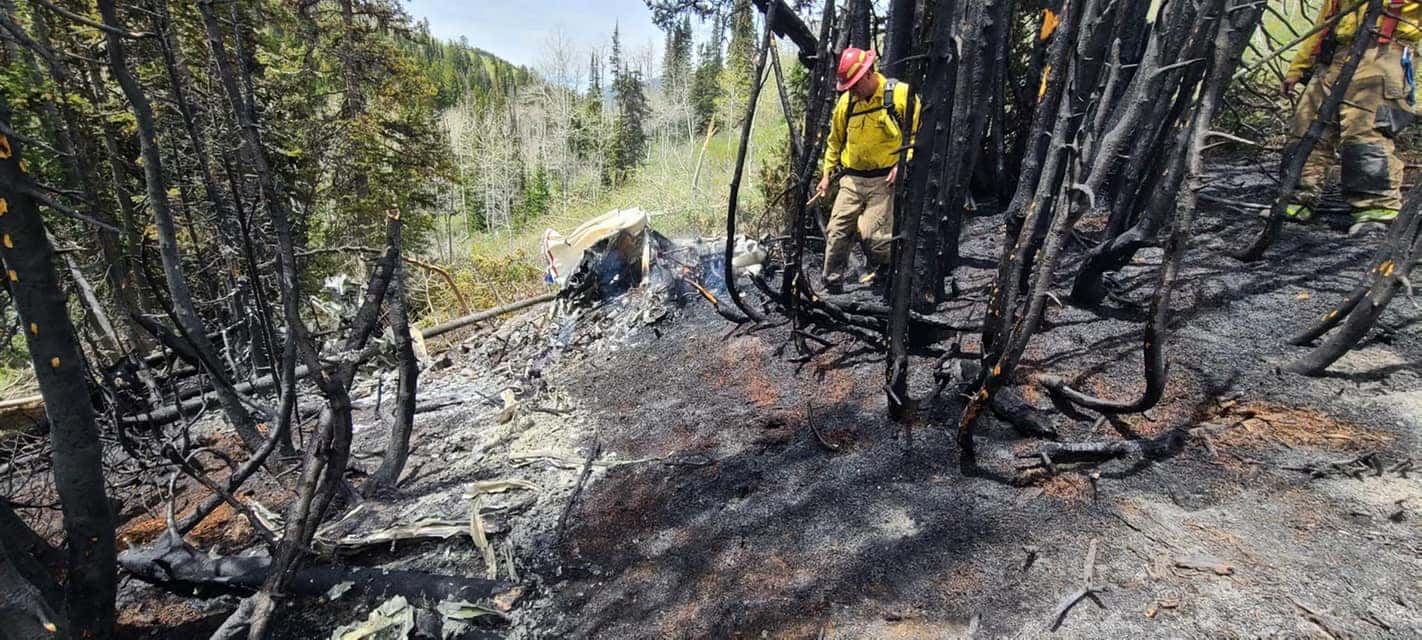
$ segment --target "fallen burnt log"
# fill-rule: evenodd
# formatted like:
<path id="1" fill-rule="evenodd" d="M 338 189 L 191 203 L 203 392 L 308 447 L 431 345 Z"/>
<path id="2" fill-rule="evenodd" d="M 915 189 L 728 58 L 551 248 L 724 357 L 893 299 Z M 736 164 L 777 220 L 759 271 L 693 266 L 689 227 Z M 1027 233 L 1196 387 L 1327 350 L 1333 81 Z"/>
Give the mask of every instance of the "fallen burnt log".
<path id="1" fill-rule="evenodd" d="M 942 317 L 910 311 L 908 317 L 910 325 L 920 329 L 931 329 L 941 331 L 952 331 L 975 332 L 982 330 L 981 324 L 959 324 Z M 890 307 L 884 305 L 855 301 L 847 301 L 837 303 L 838 308 L 847 313 L 858 315 L 865 315 L 887 320 L 892 311 Z"/>
<path id="2" fill-rule="evenodd" d="M 1213 454 L 1214 450 L 1210 437 L 1222 433 L 1234 425 L 1215 423 L 1203 423 L 1193 427 L 1177 427 L 1150 438 L 1083 442 L 1047 442 L 1016 454 L 1016 467 L 1019 473 L 1019 480 L 1033 477 L 1037 473 L 1056 474 L 1058 465 L 1089 465 L 1103 463 L 1111 460 L 1136 456 L 1146 460 L 1154 460 L 1175 455 L 1184 449 L 1188 441 L 1195 440 L 1202 444 Z"/>
<path id="3" fill-rule="evenodd" d="M 1099 463 L 1114 459 L 1135 456 L 1154 458 L 1177 452 L 1183 447 L 1188 437 L 1204 433 L 1195 429 L 1175 429 L 1150 439 L 1100 441 L 1096 442 L 1047 442 L 1025 452 L 1017 454 L 1017 471 L 1045 470 L 1054 474 L 1057 465 Z"/>
<path id="4" fill-rule="evenodd" d="M 42 395 L 36 395 L 0 401 L 0 424 L 22 423 L 27 421 L 34 422 L 44 419 L 44 404 Z"/>
<path id="5" fill-rule="evenodd" d="M 422 337 L 428 339 L 480 322 L 540 304 L 556 300 L 558 293 L 550 292 L 484 311 L 465 316 L 431 327 L 420 332 Z"/>
<path id="6" fill-rule="evenodd" d="M 1128 440 L 1097 442 L 1079 442 L 1045 443 L 1029 454 L 1019 456 L 1019 458 L 1040 459 L 1044 456 L 1053 463 L 1069 463 L 1092 462 L 1138 454 L 1145 455 L 1166 451 L 1182 442 L 1183 433 L 1171 432 L 1162 438 L 1149 440 Z M 1028 465 L 1035 466 L 1035 462 Z"/>
<path id="7" fill-rule="evenodd" d="M 1380 318 L 1399 289 L 1411 290 L 1410 275 L 1422 258 L 1422 203 L 1418 199 L 1420 189 L 1412 189 L 1406 204 L 1381 243 L 1363 282 L 1335 308 L 1290 340 L 1291 344 L 1302 346 L 1327 335 L 1321 343 L 1307 354 L 1285 367 L 1287 371 L 1309 376 L 1320 376 L 1334 363 L 1358 345 Z"/>
<path id="8" fill-rule="evenodd" d="M 258 591 L 271 573 L 272 559 L 267 557 L 210 556 L 189 545 L 169 530 L 153 546 L 131 549 L 118 554 L 119 565 L 136 578 L 178 593 L 206 597 L 224 594 L 250 594 Z M 288 593 L 301 596 L 323 596 L 335 587 L 349 583 L 348 593 L 359 596 L 384 597 L 399 595 L 413 601 L 437 602 L 454 600 L 477 601 L 497 597 L 505 604 L 518 595 L 515 586 L 501 581 L 404 570 L 324 565 L 296 571 L 285 588 Z"/>
<path id="9" fill-rule="evenodd" d="M 170 423 L 192 414 L 219 400 L 219 391 L 213 390 L 172 405 L 144 413 L 121 418 L 120 423 L 124 425 L 160 425 Z M 236 393 L 246 395 L 271 389 L 277 385 L 275 376 L 267 375 L 250 382 L 237 383 L 232 388 Z M 309 376 L 309 369 L 303 365 L 295 368 L 295 375 L 298 380 Z"/>

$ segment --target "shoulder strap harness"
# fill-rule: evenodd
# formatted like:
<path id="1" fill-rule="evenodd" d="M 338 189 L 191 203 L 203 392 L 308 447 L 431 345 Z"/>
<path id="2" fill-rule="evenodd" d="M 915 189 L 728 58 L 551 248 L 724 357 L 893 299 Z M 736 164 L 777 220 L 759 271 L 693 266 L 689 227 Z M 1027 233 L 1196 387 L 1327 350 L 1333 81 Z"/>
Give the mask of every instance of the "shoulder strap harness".
<path id="1" fill-rule="evenodd" d="M 1394 34 L 1399 23 L 1404 0 L 1390 0 L 1387 8 L 1381 17 L 1378 42 L 1381 44 L 1387 44 L 1392 42 Z"/>

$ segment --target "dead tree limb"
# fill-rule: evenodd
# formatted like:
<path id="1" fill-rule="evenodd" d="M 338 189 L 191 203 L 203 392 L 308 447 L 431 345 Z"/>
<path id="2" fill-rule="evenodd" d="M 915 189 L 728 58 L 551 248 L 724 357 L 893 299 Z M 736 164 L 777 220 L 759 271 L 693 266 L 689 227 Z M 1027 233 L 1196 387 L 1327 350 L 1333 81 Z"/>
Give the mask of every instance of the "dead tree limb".
<path id="1" fill-rule="evenodd" d="M 574 489 L 557 522 L 556 531 L 557 546 L 561 546 L 565 535 L 568 518 L 574 508 L 591 473 L 594 461 L 601 455 L 602 447 L 601 441 L 595 437 L 594 442 L 590 448 L 577 482 Z"/>
<path id="2" fill-rule="evenodd" d="M 1098 463 L 1118 458 L 1138 455 L 1146 457 L 1158 457 L 1179 451 L 1189 437 L 1198 432 L 1188 429 L 1174 429 L 1153 438 L 1134 440 L 1115 440 L 1091 442 L 1051 442 L 1043 443 L 1017 456 L 1017 469 L 1022 470 L 1041 468 L 1051 469 L 1059 464 Z"/>
<path id="3" fill-rule="evenodd" d="M 1066 616 L 1075 605 L 1084 599 L 1090 599 L 1101 608 L 1106 608 L 1096 595 L 1105 590 L 1105 586 L 1096 584 L 1094 579 L 1098 540 L 1093 537 L 1090 541 L 1088 551 L 1083 568 L 1082 580 L 1079 588 L 1066 596 L 1061 600 L 1052 614 L 1049 630 L 1056 631 L 1064 621 Z"/>
<path id="4" fill-rule="evenodd" d="M 249 451 L 261 448 L 263 438 L 256 428 L 256 421 L 232 389 L 232 382 L 216 355 L 216 351 L 208 340 L 202 318 L 196 311 L 190 289 L 183 274 L 174 220 L 170 210 L 167 183 L 152 107 L 142 87 L 129 69 L 123 42 L 118 34 L 123 32 L 113 0 L 100 0 L 98 6 L 102 19 L 111 29 L 105 32 L 105 44 L 112 73 L 128 101 L 134 114 L 143 162 L 144 180 L 159 239 L 159 251 L 165 280 L 171 300 L 173 318 L 179 330 L 214 383 L 224 412 Z"/>
<path id="5" fill-rule="evenodd" d="M 1282 45 L 1263 55 L 1251 65 L 1241 70 L 1238 75 L 1242 77 L 1250 75 L 1279 56 L 1289 52 L 1309 38 L 1327 29 L 1331 29 L 1341 20 L 1350 15 L 1370 0 L 1359 0 L 1338 11 L 1334 16 L 1314 25 L 1311 29 L 1296 36 L 1294 40 Z M 1289 25 L 1287 20 L 1280 20 L 1279 24 Z"/>
<path id="6" fill-rule="evenodd" d="M 1369 277 L 1357 286 L 1336 306 L 1303 330 L 1289 339 L 1289 344 L 1296 346 L 1306 346 L 1326 334 L 1349 316 L 1354 308 L 1368 295 L 1375 278 Z M 1369 276 L 1375 273 L 1385 256 L 1377 256 L 1369 263 L 1373 265 L 1368 272 Z"/>
<path id="7" fill-rule="evenodd" d="M 285 430 L 290 429 L 291 420 L 278 421 L 269 439 L 239 468 L 228 476 L 225 485 L 226 494 L 234 494 L 244 482 L 259 470 L 277 447 L 279 443 L 287 441 Z M 193 512 L 176 525 L 179 534 L 186 534 L 222 503 L 226 499 L 222 492 L 214 491 L 214 493 L 206 498 L 194 508 Z"/>
<path id="8" fill-rule="evenodd" d="M 770 5 L 767 11 L 766 26 L 761 46 L 758 50 L 751 87 L 740 137 L 729 193 L 726 224 L 727 234 L 724 252 L 724 279 L 727 292 L 733 303 L 745 316 L 758 323 L 765 321 L 764 315 L 746 303 L 738 290 L 734 254 L 736 237 L 738 200 L 741 180 L 745 167 L 745 161 L 759 96 L 763 85 L 769 47 L 774 46 L 774 33 L 771 27 L 780 4 L 776 2 Z"/>
<path id="9" fill-rule="evenodd" d="M 780 100 L 788 131 L 788 139 L 790 143 L 790 156 L 788 166 L 793 167 L 800 167 L 799 161 L 803 154 L 803 141 L 797 133 L 790 101 L 780 60 L 779 49 L 773 45 L 769 50 L 772 69 L 776 80 L 777 92 Z M 791 185 L 791 194 L 792 202 L 799 199 L 802 195 L 801 190 L 795 188 L 805 183 L 797 182 Z M 792 174 L 791 178 L 796 179 L 796 175 Z"/>
<path id="10" fill-rule="evenodd" d="M 407 255 L 402 255 L 400 259 L 404 262 L 439 276 L 445 283 L 460 305 L 461 312 L 467 315 L 472 313 L 471 307 L 448 269 Z M 299 257 L 308 257 L 316 255 L 338 253 L 351 253 L 377 255 L 384 255 L 384 250 L 364 246 L 342 245 L 344 246 L 324 247 L 300 250 L 295 254 Z"/>
<path id="11" fill-rule="evenodd" d="M 118 557 L 125 571 L 142 580 L 181 593 L 196 593 L 201 595 L 229 593 L 248 594 L 255 592 L 271 577 L 272 558 L 243 556 L 213 557 L 192 547 L 168 531 L 152 546 L 127 550 Z M 430 601 L 465 600 L 477 602 L 508 591 L 512 586 L 498 581 L 378 568 L 346 567 L 327 565 L 298 570 L 288 582 L 288 593 L 300 596 L 321 596 L 338 584 L 351 582 L 352 594 L 376 597 L 402 595 L 409 599 Z"/>

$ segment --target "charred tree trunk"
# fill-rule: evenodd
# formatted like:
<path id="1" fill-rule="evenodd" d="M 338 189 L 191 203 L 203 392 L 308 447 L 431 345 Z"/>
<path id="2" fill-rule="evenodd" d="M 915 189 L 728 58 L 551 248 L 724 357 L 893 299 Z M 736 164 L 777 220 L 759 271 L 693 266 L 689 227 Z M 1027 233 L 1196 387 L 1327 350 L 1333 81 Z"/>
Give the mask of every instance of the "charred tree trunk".
<path id="1" fill-rule="evenodd" d="M 1172 231 L 1167 241 L 1155 295 L 1144 331 L 1143 354 L 1146 386 L 1140 397 L 1134 400 L 1114 401 L 1092 397 L 1069 386 L 1061 379 L 1043 376 L 1040 381 L 1055 398 L 1105 414 L 1142 412 L 1154 407 L 1164 395 L 1168 368 L 1166 349 L 1169 337 L 1170 304 L 1177 276 L 1190 240 L 1198 193 L 1204 187 L 1202 153 L 1213 117 L 1228 81 L 1233 75 L 1244 48 L 1263 15 L 1262 4 L 1247 5 L 1225 16 L 1226 6 L 1222 3 L 1220 7 L 1221 15 L 1214 40 L 1214 55 L 1208 82 L 1195 109 L 1184 150 L 1188 187 L 1176 205 Z"/>
<path id="2" fill-rule="evenodd" d="M 780 296 L 792 321 L 792 331 L 799 356 L 806 357 L 810 351 L 802 332 L 808 320 L 802 297 L 811 297 L 808 281 L 804 275 L 804 255 L 813 213 L 805 197 L 807 189 L 819 167 L 822 150 L 826 97 L 833 95 L 832 84 L 834 57 L 830 49 L 834 19 L 834 2 L 826 2 L 823 9 L 819 39 L 809 72 L 810 83 L 804 116 L 797 177 L 799 188 L 792 202 L 792 242 L 782 279 Z"/>
<path id="3" fill-rule="evenodd" d="M 957 0 L 939 0 L 936 4 L 938 20 L 934 25 L 933 49 L 925 72 L 918 73 L 910 84 L 910 100 L 904 116 L 903 146 L 907 150 L 899 156 L 898 174 L 902 179 L 898 191 L 892 258 L 893 269 L 889 286 L 890 310 L 885 335 L 889 350 L 886 365 L 886 390 L 890 415 L 897 419 L 906 418 L 911 405 L 908 395 L 908 349 L 910 308 L 922 299 L 920 292 L 932 284 L 924 279 L 936 274 L 920 271 L 921 266 L 933 259 L 920 254 L 926 249 L 919 240 L 923 232 L 925 212 L 941 207 L 941 194 L 949 187 L 943 183 L 943 174 L 934 170 L 942 165 L 951 134 L 951 109 L 954 87 L 950 82 L 931 83 L 923 93 L 924 121 L 917 143 L 925 148 L 915 153 L 915 166 L 909 166 L 907 149 L 917 126 L 914 105 L 919 82 L 925 78 L 950 77 L 957 57 L 952 36 L 953 17 Z"/>
<path id="4" fill-rule="evenodd" d="M 1003 254 L 984 332 L 984 363 L 976 387 L 959 421 L 959 441 L 965 464 L 973 462 L 972 425 L 995 392 L 1011 378 L 1030 340 L 1040 324 L 1058 264 L 1077 221 L 1090 210 L 1104 216 L 1106 199 L 1097 198 L 1115 172 L 1118 153 L 1138 130 L 1154 131 L 1163 124 L 1147 120 L 1161 111 L 1150 107 L 1163 95 L 1193 95 L 1198 75 L 1183 72 L 1201 61 L 1190 56 L 1208 46 L 1215 23 L 1224 13 L 1225 0 L 1214 0 L 1203 5 L 1172 3 L 1165 6 L 1152 25 L 1147 51 L 1122 98 L 1108 117 L 1085 118 L 1091 98 L 1101 99 L 1117 70 L 1103 69 L 1107 38 L 1116 30 L 1122 5 L 1088 0 L 1079 17 L 1069 22 L 1072 32 L 1079 31 L 1076 55 L 1070 57 L 1067 78 L 1070 83 L 1060 105 L 1051 148 L 1030 200 L 1019 192 L 1013 201 L 1027 202 L 1023 227 L 1010 251 Z M 1016 300 L 1027 283 L 1018 279 L 1030 273 L 1032 282 L 1021 304 Z"/>
<path id="5" fill-rule="evenodd" d="M 300 316 L 300 296 L 292 228 L 285 197 L 267 160 L 254 117 L 255 109 L 250 96 L 243 93 L 229 61 L 221 26 L 213 12 L 211 0 L 203 0 L 198 3 L 217 71 L 242 133 L 245 152 L 255 172 L 277 240 L 283 308 L 288 338 L 294 345 L 287 348 L 287 353 L 299 357 L 313 374 L 318 387 L 327 401 L 315 438 L 307 447 L 298 500 L 289 511 L 270 577 L 266 581 L 252 610 L 251 638 L 258 640 L 266 635 L 275 605 L 272 594 L 280 592 L 306 549 L 334 496 L 348 463 L 351 432 L 351 408 L 348 390 L 340 376 L 324 371 L 309 333 Z M 282 398 L 283 422 L 294 403 L 294 379 L 295 357 L 284 358 L 282 378 L 287 385 Z"/>
<path id="6" fill-rule="evenodd" d="M 845 33 L 848 45 L 862 49 L 869 49 L 873 47 L 872 0 L 849 0 L 845 17 L 847 23 Z"/>
<path id="7" fill-rule="evenodd" d="M 7 285 L 24 328 L 28 349 L 49 420 L 55 484 L 62 506 L 68 556 L 65 592 L 66 633 L 85 638 L 109 638 L 114 630 L 116 588 L 114 526 L 104 482 L 102 452 L 82 356 L 54 263 L 54 254 L 31 192 L 36 187 L 27 173 L 20 142 L 0 134 L 0 231 L 3 235 L 0 251 L 8 273 Z M 0 123 L 12 131 L 8 103 L 0 96 Z"/>
<path id="8" fill-rule="evenodd" d="M 891 0 L 888 13 L 882 65 L 884 74 L 889 77 L 896 78 L 902 77 L 907 71 L 906 60 L 913 55 L 913 36 L 917 22 L 916 10 L 917 0 Z"/>
<path id="9" fill-rule="evenodd" d="M 1028 247 L 1021 237 L 1022 231 L 1039 216 L 1038 206 L 1030 206 L 1043 173 L 1045 159 L 1054 146 L 1052 142 L 1057 133 L 1065 133 L 1066 123 L 1052 124 L 1058 120 L 1059 106 L 1066 86 L 1078 18 L 1082 11 L 1077 4 L 1086 0 L 1070 0 L 1061 10 L 1067 26 L 1049 31 L 1044 27 L 1040 39 L 1050 42 L 1049 53 L 1042 72 L 1041 89 L 1034 112 L 1032 128 L 1026 135 L 1025 149 L 1019 166 L 1017 186 L 1004 214 L 1002 251 L 1000 255 L 996 284 L 990 293 L 982 337 L 984 358 L 998 346 L 1000 335 L 1006 332 L 1005 317 L 1015 305 Z M 1058 19 L 1054 12 L 1051 19 Z"/>
<path id="10" fill-rule="evenodd" d="M 958 96 L 957 76 L 960 64 L 958 33 L 959 2 L 939 4 L 934 16 L 934 60 L 929 63 L 942 62 L 923 79 L 934 78 L 933 87 L 924 87 L 925 103 L 937 111 L 933 134 L 942 137 L 946 145 L 938 149 L 931 161 L 919 160 L 919 171 L 924 179 L 932 181 L 932 200 L 908 203 L 919 208 L 905 214 L 921 218 L 914 221 L 913 233 L 895 234 L 917 245 L 907 252 L 912 255 L 909 271 L 912 279 L 910 304 L 914 311 L 931 312 L 942 288 L 943 276 L 938 258 L 941 245 L 940 221 L 948 216 L 948 194 L 952 193 L 955 186 L 945 181 L 950 178 L 948 166 L 953 164 L 952 141 L 960 135 L 953 117 Z M 907 232 L 907 227 L 896 225 Z"/>
<path id="11" fill-rule="evenodd" d="M 940 206 L 935 235 L 937 243 L 935 250 L 936 266 L 932 294 L 935 300 L 944 301 L 949 297 L 943 283 L 953 275 L 960 263 L 960 233 L 973 175 L 976 169 L 993 98 L 992 75 L 993 50 L 1006 45 L 1011 32 L 1009 21 L 1013 4 L 1008 0 L 985 0 L 972 4 L 968 9 L 965 34 L 958 40 L 964 44 L 960 63 L 954 65 L 953 77 L 957 85 L 952 108 L 953 115 L 952 140 L 942 168 L 945 183 L 949 188 Z"/>
<path id="12" fill-rule="evenodd" d="M 347 388 L 353 383 L 359 363 L 353 356 L 363 350 L 369 339 L 376 331 L 382 306 L 386 299 L 390 287 L 394 285 L 395 276 L 401 270 L 403 215 L 397 210 L 391 209 L 386 212 L 386 248 L 377 261 L 367 284 L 362 302 L 350 324 L 343 349 L 349 357 L 339 370 L 338 377 L 340 384 Z"/>
<path id="13" fill-rule="evenodd" d="M 398 387 L 395 412 L 381 465 L 370 477 L 362 488 L 365 495 L 374 495 L 386 490 L 395 488 L 407 460 L 416 407 L 419 367 L 414 351 L 410 333 L 405 290 L 404 268 L 397 265 L 393 278 L 393 294 L 390 298 L 391 321 L 398 361 Z"/>

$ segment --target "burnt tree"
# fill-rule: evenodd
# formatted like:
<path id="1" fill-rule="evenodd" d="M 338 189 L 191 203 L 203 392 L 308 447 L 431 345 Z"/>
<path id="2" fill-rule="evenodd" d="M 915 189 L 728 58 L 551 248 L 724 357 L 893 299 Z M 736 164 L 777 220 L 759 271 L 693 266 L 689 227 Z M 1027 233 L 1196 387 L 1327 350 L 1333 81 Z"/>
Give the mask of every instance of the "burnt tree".
<path id="1" fill-rule="evenodd" d="M 174 218 L 169 206 L 168 181 L 159 145 L 152 106 L 144 90 L 129 69 L 123 40 L 119 33 L 123 31 L 114 2 L 110 0 L 99 0 L 98 5 L 103 22 L 111 29 L 105 30 L 105 46 L 111 71 L 130 104 L 134 114 L 143 162 L 144 180 L 159 239 L 159 251 L 171 306 L 170 312 L 181 335 L 199 364 L 213 381 L 226 415 L 250 451 L 259 449 L 264 439 L 256 427 L 256 421 L 246 403 L 239 397 L 210 340 L 203 320 L 195 308 L 192 294 L 185 277 Z"/>
<path id="2" fill-rule="evenodd" d="M 113 632 L 116 587 L 114 526 L 103 475 L 102 450 L 83 357 L 54 261 L 54 252 L 34 196 L 36 188 L 30 176 L 21 141 L 0 132 L 0 254 L 6 269 L 5 285 L 20 317 L 31 361 L 45 404 L 52 448 L 54 480 L 62 506 L 67 554 L 62 626 L 66 634 L 84 638 L 109 638 Z M 7 98 L 0 94 L 0 131 L 13 131 Z M 20 541 L 7 537 L 0 543 L 8 549 Z"/>

